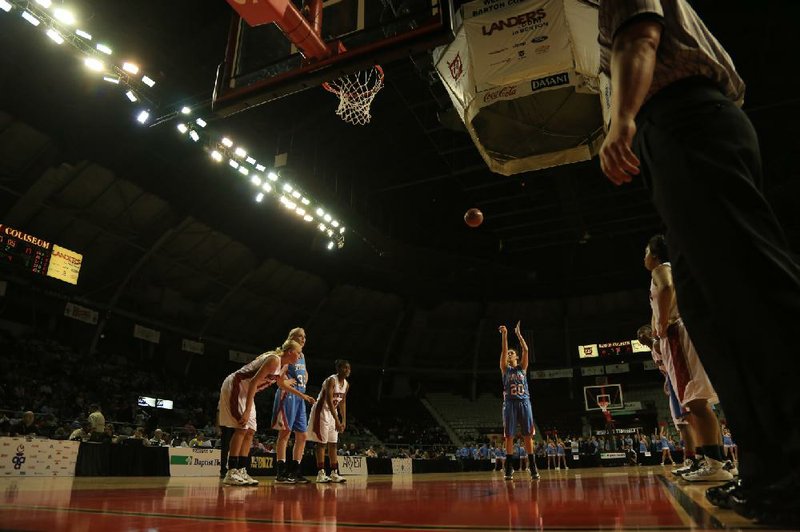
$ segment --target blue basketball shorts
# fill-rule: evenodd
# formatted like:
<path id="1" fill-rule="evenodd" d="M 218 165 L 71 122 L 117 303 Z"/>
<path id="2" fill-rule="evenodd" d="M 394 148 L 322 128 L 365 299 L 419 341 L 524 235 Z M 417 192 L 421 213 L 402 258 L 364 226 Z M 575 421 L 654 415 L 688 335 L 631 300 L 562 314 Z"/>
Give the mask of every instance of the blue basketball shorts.
<path id="1" fill-rule="evenodd" d="M 521 435 L 527 436 L 532 434 L 534 425 L 531 404 L 529 400 L 517 400 L 511 399 L 503 402 L 503 414 L 504 436 L 509 437 L 515 436 L 518 427 Z"/>
<path id="2" fill-rule="evenodd" d="M 669 393 L 669 400 L 670 410 L 673 420 L 675 426 L 688 423 L 684 418 L 688 413 L 681 405 L 676 393 L 672 385 L 671 379 L 667 376 L 666 381 Z"/>
<path id="3" fill-rule="evenodd" d="M 276 395 L 273 407 L 272 421 L 271 425 L 274 430 L 290 430 L 294 432 L 307 432 L 307 413 L 305 403 L 300 397 L 285 391 L 279 390 Z"/>

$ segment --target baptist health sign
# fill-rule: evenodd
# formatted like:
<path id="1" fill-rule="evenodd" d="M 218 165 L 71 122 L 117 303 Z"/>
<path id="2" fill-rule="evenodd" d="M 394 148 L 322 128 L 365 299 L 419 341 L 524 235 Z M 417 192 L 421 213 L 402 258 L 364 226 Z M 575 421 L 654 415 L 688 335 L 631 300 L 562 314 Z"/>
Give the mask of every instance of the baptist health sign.
<path id="1" fill-rule="evenodd" d="M 74 476 L 80 442 L 62 441 L 42 439 L 29 439 L 21 437 L 1 437 L 0 442 L 0 476 Z"/>
<path id="2" fill-rule="evenodd" d="M 191 476 L 195 477 L 208 476 L 213 477 L 219 475 L 221 462 L 221 451 L 217 449 L 193 448 L 169 448 L 170 476 L 177 477 L 177 476 L 184 477 Z"/>

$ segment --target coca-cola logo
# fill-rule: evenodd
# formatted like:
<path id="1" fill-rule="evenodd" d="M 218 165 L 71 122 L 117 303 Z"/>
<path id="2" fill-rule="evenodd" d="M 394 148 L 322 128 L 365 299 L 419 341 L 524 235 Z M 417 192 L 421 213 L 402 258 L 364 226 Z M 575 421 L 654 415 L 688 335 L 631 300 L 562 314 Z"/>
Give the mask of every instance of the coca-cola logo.
<path id="1" fill-rule="evenodd" d="M 522 14 L 509 17 L 506 19 L 493 22 L 488 27 L 484 25 L 482 28 L 482 32 L 484 36 L 490 36 L 496 31 L 501 31 L 507 28 L 511 28 L 519 25 L 528 24 L 535 24 L 541 21 L 546 17 L 546 13 L 543 7 L 535 10 Z"/>
<path id="2" fill-rule="evenodd" d="M 484 103 L 493 101 L 497 99 L 510 97 L 516 95 L 517 91 L 517 86 L 507 86 L 496 90 L 488 92 L 485 94 L 483 99 Z"/>

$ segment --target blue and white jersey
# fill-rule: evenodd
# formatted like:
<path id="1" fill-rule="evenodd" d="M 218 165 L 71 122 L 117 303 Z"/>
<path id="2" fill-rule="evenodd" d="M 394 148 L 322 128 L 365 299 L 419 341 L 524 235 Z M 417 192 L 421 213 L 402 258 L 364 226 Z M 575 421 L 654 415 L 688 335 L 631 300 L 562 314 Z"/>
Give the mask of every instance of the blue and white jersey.
<path id="1" fill-rule="evenodd" d="M 503 393 L 504 401 L 513 400 L 529 400 L 530 398 L 527 377 L 521 366 L 511 367 L 509 366 L 503 374 L 503 383 L 504 391 Z"/>
<path id="2" fill-rule="evenodd" d="M 291 364 L 287 366 L 287 378 L 295 379 L 296 383 L 295 388 L 299 391 L 305 393 L 308 380 L 307 375 L 305 360 L 304 356 L 301 356 L 295 364 Z"/>
<path id="3" fill-rule="evenodd" d="M 505 448 L 501 447 L 497 447 L 495 451 L 495 456 L 498 458 L 504 458 L 506 457 L 506 453 Z"/>

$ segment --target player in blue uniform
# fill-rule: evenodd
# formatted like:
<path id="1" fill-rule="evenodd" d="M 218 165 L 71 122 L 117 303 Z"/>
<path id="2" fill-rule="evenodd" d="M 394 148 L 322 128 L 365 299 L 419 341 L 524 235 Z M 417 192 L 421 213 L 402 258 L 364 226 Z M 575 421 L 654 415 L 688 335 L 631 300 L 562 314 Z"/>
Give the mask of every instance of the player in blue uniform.
<path id="1" fill-rule="evenodd" d="M 276 483 L 306 483 L 310 482 L 301 474 L 300 465 L 305 449 L 307 425 L 307 413 L 304 401 L 293 394 L 282 391 L 275 394 L 271 427 L 279 432 L 276 444 Z M 286 377 L 295 381 L 294 387 L 300 392 L 305 393 L 308 380 L 305 357 L 301 354 L 300 358 L 293 364 L 288 365 L 286 369 Z M 289 332 L 288 339 L 295 341 L 303 347 L 306 342 L 306 335 L 304 329 L 298 327 L 293 329 Z M 295 435 L 295 441 L 293 449 L 293 459 L 287 465 L 286 458 L 289 437 L 293 431 Z"/>
<path id="2" fill-rule="evenodd" d="M 498 328 L 501 335 L 501 354 L 499 363 L 503 381 L 504 393 L 503 414 L 505 449 L 508 457 L 514 457 L 514 437 L 518 427 L 523 438 L 532 480 L 540 478 L 533 455 L 532 437 L 534 432 L 534 424 L 527 379 L 528 359 L 528 347 L 521 333 L 519 321 L 514 329 L 520 345 L 522 355 L 520 360 L 516 351 L 508 348 L 508 335 L 507 328 L 502 325 Z M 505 465 L 505 480 L 513 480 L 512 460 L 507 459 Z"/>

